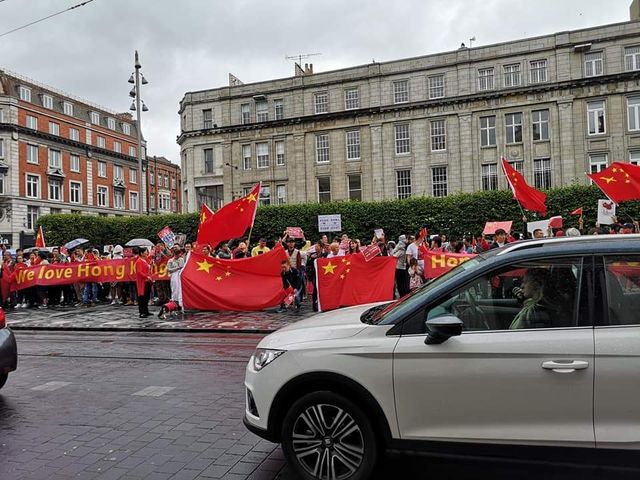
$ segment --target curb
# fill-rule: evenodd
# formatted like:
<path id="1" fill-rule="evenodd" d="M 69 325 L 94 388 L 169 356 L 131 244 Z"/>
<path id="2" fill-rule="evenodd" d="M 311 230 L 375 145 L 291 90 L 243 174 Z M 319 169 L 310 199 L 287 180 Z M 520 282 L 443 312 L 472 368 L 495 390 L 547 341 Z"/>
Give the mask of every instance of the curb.
<path id="1" fill-rule="evenodd" d="M 69 331 L 92 332 L 141 332 L 164 333 L 226 333 L 249 334 L 269 334 L 274 332 L 278 329 L 241 329 L 219 328 L 175 328 L 141 327 L 137 328 L 133 327 L 111 328 L 107 327 L 57 327 L 35 326 L 12 326 L 9 322 L 8 327 L 15 331 Z"/>

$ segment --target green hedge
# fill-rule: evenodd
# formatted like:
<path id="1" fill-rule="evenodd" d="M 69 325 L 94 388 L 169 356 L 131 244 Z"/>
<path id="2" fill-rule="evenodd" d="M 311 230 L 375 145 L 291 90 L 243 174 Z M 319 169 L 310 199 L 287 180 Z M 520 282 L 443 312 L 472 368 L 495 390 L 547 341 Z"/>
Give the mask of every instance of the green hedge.
<path id="1" fill-rule="evenodd" d="M 437 232 L 447 233 L 451 236 L 460 236 L 468 232 L 480 232 L 486 221 L 514 220 L 514 231 L 522 231 L 522 213 L 510 190 L 458 194 L 442 198 L 423 197 L 377 202 L 337 202 L 318 204 L 297 204 L 259 207 L 251 237 L 256 241 L 260 236 L 272 240 L 280 237 L 287 226 L 301 226 L 309 239 L 316 239 L 319 234 L 317 230 L 317 214 L 341 214 L 343 231 L 353 238 L 370 239 L 374 228 L 384 228 L 388 238 L 395 238 L 401 233 L 413 234 L 422 226 L 426 225 L 432 233 Z M 139 237 L 157 241 L 157 232 L 168 224 L 176 233 L 185 233 L 190 240 L 195 239 L 198 222 L 198 214 L 179 214 L 136 217 L 101 217 L 63 214 L 42 216 L 38 223 L 44 227 L 47 244 L 61 244 L 77 237 L 87 238 L 95 245 L 117 244 Z M 598 199 L 605 197 L 596 186 L 573 185 L 548 191 L 547 205 L 549 209 L 548 216 L 563 215 L 566 226 L 577 226 L 578 217 L 568 214 L 579 207 L 584 207 L 585 225 L 588 229 L 595 224 Z M 619 217 L 623 220 L 640 217 L 640 202 L 627 202 L 618 208 Z M 531 221 L 538 219 L 535 214 L 527 214 Z"/>

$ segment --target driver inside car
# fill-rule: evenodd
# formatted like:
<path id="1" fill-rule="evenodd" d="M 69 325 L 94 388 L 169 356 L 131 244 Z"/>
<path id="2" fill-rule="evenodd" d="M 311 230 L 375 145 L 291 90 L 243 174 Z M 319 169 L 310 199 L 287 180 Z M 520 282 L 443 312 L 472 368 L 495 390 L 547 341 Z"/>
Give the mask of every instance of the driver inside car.
<path id="1" fill-rule="evenodd" d="M 555 296 L 551 287 L 550 276 L 549 270 L 542 268 L 532 268 L 527 271 L 523 278 L 521 288 L 516 292 L 516 296 L 523 298 L 523 304 L 521 309 L 515 317 L 508 329 L 542 328 L 551 326 L 551 312 L 557 308 L 557 301 L 554 300 Z"/>

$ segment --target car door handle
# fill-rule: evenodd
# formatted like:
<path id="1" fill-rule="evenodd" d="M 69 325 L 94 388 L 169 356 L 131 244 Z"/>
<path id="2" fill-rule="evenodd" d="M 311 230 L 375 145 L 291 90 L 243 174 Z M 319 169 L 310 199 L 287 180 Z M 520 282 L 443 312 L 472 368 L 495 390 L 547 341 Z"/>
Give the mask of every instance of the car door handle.
<path id="1" fill-rule="evenodd" d="M 586 361 L 566 360 L 568 361 L 546 361 L 542 363 L 542 368 L 552 370 L 558 373 L 571 373 L 577 370 L 587 369 L 590 363 Z"/>

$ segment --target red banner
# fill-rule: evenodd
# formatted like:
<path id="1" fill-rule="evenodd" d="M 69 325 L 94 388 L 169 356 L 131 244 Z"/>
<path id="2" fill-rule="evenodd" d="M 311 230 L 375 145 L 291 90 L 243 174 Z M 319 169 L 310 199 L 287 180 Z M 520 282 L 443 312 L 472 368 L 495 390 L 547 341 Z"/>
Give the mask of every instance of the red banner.
<path id="1" fill-rule="evenodd" d="M 437 252 L 427 250 L 423 250 L 424 258 L 424 277 L 430 279 L 435 278 L 443 274 L 462 263 L 476 256 L 473 254 L 460 254 Z"/>
<path id="2" fill-rule="evenodd" d="M 78 283 L 135 282 L 136 276 L 135 259 L 131 258 L 107 260 L 83 263 L 85 262 L 41 265 L 30 267 L 15 271 L 13 274 L 18 290 L 35 286 L 51 286 Z M 159 263 L 151 266 L 153 280 L 169 280 L 166 265 L 168 258 Z"/>

